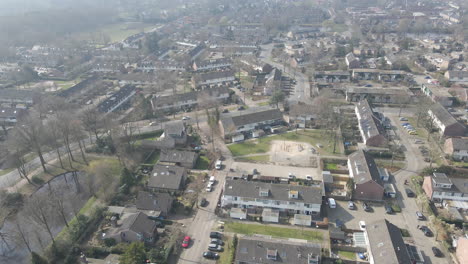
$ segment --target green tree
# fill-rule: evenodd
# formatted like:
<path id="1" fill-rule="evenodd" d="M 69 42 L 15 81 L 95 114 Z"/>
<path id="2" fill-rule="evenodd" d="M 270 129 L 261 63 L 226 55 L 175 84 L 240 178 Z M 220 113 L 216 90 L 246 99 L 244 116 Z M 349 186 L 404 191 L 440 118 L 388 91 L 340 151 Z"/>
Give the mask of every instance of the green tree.
<path id="1" fill-rule="evenodd" d="M 32 252 L 31 255 L 31 263 L 34 264 L 48 264 L 49 262 L 43 257 L 35 252 Z"/>
<path id="2" fill-rule="evenodd" d="M 279 103 L 282 103 L 284 101 L 285 97 L 284 93 L 280 90 L 276 90 L 272 95 L 270 99 L 269 103 L 273 105 L 273 104 L 276 105 L 277 108 L 279 108 Z"/>
<path id="3" fill-rule="evenodd" d="M 140 264 L 145 262 L 146 260 L 146 254 L 145 247 L 143 242 L 134 242 L 130 244 L 130 245 L 125 251 L 123 255 L 119 258 L 120 264 Z"/>

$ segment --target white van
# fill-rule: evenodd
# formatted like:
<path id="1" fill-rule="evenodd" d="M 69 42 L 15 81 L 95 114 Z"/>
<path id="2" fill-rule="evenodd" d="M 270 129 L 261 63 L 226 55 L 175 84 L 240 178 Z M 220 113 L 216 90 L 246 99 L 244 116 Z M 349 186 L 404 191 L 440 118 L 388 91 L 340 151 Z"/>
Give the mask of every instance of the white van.
<path id="1" fill-rule="evenodd" d="M 215 167 L 217 170 L 221 170 L 222 168 L 222 161 L 221 160 L 217 160 L 216 165 L 215 163 Z"/>
<path id="2" fill-rule="evenodd" d="M 212 185 L 212 183 L 208 183 L 207 188 L 206 186 L 206 191 L 209 192 L 211 192 L 213 190 Z"/>
<path id="3" fill-rule="evenodd" d="M 328 198 L 328 203 L 330 208 L 332 209 L 336 208 L 336 203 L 334 198 Z"/>
<path id="4" fill-rule="evenodd" d="M 209 184 L 213 185 L 215 182 L 215 177 L 213 176 L 212 175 L 209 179 Z"/>

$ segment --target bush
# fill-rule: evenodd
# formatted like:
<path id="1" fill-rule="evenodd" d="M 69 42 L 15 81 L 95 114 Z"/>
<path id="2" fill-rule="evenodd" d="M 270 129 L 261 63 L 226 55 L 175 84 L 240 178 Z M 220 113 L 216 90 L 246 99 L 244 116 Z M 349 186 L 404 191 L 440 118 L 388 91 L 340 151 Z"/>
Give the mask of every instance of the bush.
<path id="1" fill-rule="evenodd" d="M 32 182 L 37 185 L 42 185 L 45 181 L 41 178 L 37 176 L 33 176 L 31 179 Z"/>
<path id="2" fill-rule="evenodd" d="M 102 258 L 106 257 L 109 253 L 105 248 L 99 247 L 89 247 L 85 249 L 84 252 L 87 257 L 94 258 Z"/>
<path id="3" fill-rule="evenodd" d="M 115 239 L 113 238 L 107 238 L 105 239 L 104 240 L 104 245 L 107 247 L 111 247 L 116 245 L 117 244 Z"/>
<path id="4" fill-rule="evenodd" d="M 7 193 L 3 202 L 3 204 L 7 207 L 14 208 L 18 208 L 22 206 L 23 204 L 23 197 L 21 193 Z"/>
<path id="5" fill-rule="evenodd" d="M 120 243 L 111 248 L 110 253 L 112 254 L 116 254 L 120 255 L 123 254 L 129 245 L 130 244 L 124 243 Z"/>

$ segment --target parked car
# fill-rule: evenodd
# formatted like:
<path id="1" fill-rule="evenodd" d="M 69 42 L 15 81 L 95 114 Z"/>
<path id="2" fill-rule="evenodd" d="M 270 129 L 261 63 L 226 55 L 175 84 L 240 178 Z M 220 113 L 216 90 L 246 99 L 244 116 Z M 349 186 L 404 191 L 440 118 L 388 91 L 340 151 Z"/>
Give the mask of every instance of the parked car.
<path id="1" fill-rule="evenodd" d="M 414 143 L 417 144 L 423 144 L 425 143 L 421 140 L 415 140 Z"/>
<path id="2" fill-rule="evenodd" d="M 352 210 L 356 209 L 355 205 L 353 201 L 349 201 L 348 204 L 348 209 Z"/>
<path id="3" fill-rule="evenodd" d="M 207 200 L 205 198 L 201 198 L 199 202 L 199 206 L 203 207 L 207 206 Z"/>
<path id="4" fill-rule="evenodd" d="M 425 220 L 425 217 L 421 212 L 417 211 L 416 214 L 418 220 Z"/>
<path id="5" fill-rule="evenodd" d="M 411 189 L 407 188 L 406 187 L 405 191 L 407 195 L 407 197 L 414 197 L 415 195 L 415 194 Z"/>
<path id="6" fill-rule="evenodd" d="M 207 193 L 208 192 L 211 192 L 213 190 L 212 183 L 209 183 L 206 188 Z"/>
<path id="7" fill-rule="evenodd" d="M 244 106 L 240 106 L 236 109 L 240 111 L 245 110 L 245 107 Z"/>
<path id="8" fill-rule="evenodd" d="M 188 120 L 191 118 L 187 116 L 183 116 L 182 119 L 183 120 Z"/>
<path id="9" fill-rule="evenodd" d="M 409 134 L 412 135 L 418 135 L 418 133 L 417 132 L 413 130 L 414 131 L 410 131 Z"/>
<path id="10" fill-rule="evenodd" d="M 204 252 L 203 255 L 204 258 L 216 260 L 217 259 L 219 259 L 219 254 L 214 252 L 208 251 L 206 252 Z"/>
<path id="11" fill-rule="evenodd" d="M 209 244 L 208 249 L 210 251 L 214 251 L 219 252 L 223 251 L 223 249 L 220 245 L 214 244 Z"/>
<path id="12" fill-rule="evenodd" d="M 426 226 L 421 226 L 420 229 L 424 234 L 424 235 L 428 237 L 432 237 L 433 235 L 432 231 Z"/>
<path id="13" fill-rule="evenodd" d="M 400 117 L 399 120 L 402 121 L 408 121 L 408 119 L 404 117 Z"/>
<path id="14" fill-rule="evenodd" d="M 391 206 L 387 204 L 386 206 L 385 204 L 385 210 L 387 214 L 392 214 L 393 212 L 393 210 Z"/>
<path id="15" fill-rule="evenodd" d="M 365 201 L 363 204 L 363 207 L 366 212 L 370 212 L 372 209 Z"/>
<path id="16" fill-rule="evenodd" d="M 313 180 L 312 176 L 308 175 L 306 175 L 306 180 L 311 181 Z"/>
<path id="17" fill-rule="evenodd" d="M 365 221 L 359 221 L 359 228 L 364 231 L 365 229 L 366 231 L 366 225 Z"/>
<path id="18" fill-rule="evenodd" d="M 222 239 L 222 233 L 214 231 L 212 232 L 210 232 L 210 238 Z"/>
<path id="19" fill-rule="evenodd" d="M 223 109 L 222 113 L 228 113 L 230 111 L 227 109 Z"/>
<path id="20" fill-rule="evenodd" d="M 191 236 L 185 236 L 183 242 L 182 241 L 182 246 L 183 248 L 187 248 L 189 246 L 191 238 L 189 237 Z"/>
<path id="21" fill-rule="evenodd" d="M 443 255 L 441 251 L 436 247 L 432 247 L 432 251 L 434 255 L 434 256 L 438 257 L 442 257 Z"/>
<path id="22" fill-rule="evenodd" d="M 224 242 L 220 239 L 211 239 L 211 244 L 216 244 L 222 246 L 224 246 Z"/>

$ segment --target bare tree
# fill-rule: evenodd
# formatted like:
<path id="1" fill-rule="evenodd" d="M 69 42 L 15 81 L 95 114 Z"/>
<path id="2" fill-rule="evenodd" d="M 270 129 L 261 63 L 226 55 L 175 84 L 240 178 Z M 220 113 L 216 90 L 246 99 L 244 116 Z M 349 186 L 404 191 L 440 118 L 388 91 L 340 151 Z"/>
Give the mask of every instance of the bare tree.
<path id="1" fill-rule="evenodd" d="M 30 236 L 22 226 L 22 223 L 19 222 L 21 221 L 17 219 L 15 222 L 16 232 L 17 230 L 17 235 L 21 240 L 22 243 L 26 246 L 27 250 L 31 253 L 32 251 L 31 247 Z"/>
<path id="2" fill-rule="evenodd" d="M 62 137 L 64 143 L 67 150 L 67 153 L 71 161 L 75 161 L 71 148 L 71 144 L 73 128 L 73 123 L 74 117 L 72 112 L 66 111 L 60 111 L 56 112 L 56 118 L 58 122 L 58 128 Z M 71 163 L 70 161 L 70 166 L 72 166 Z"/>
<path id="3" fill-rule="evenodd" d="M 82 142 L 85 137 L 85 133 L 84 133 L 82 124 L 78 119 L 74 119 L 71 124 L 71 135 L 72 139 L 76 141 L 78 144 L 83 161 L 88 165 L 88 162 L 85 155 L 84 150 L 83 144 Z"/>
<path id="4" fill-rule="evenodd" d="M 42 120 L 35 118 L 31 115 L 27 115 L 21 119 L 19 123 L 16 127 L 17 136 L 17 142 L 22 146 L 30 148 L 37 154 L 39 158 L 44 172 L 47 172 L 46 162 L 43 156 L 43 149 L 45 138 L 45 128 L 43 125 Z"/>
<path id="5" fill-rule="evenodd" d="M 58 214 L 68 229 L 69 226 L 68 221 L 66 216 L 66 212 L 65 210 L 67 206 L 66 206 L 64 201 L 66 200 L 65 197 L 64 192 L 61 191 L 56 189 L 57 190 L 52 191 L 50 196 L 49 196 L 52 207 Z"/>
<path id="6" fill-rule="evenodd" d="M 63 169 L 65 168 L 63 162 L 62 157 L 62 153 L 60 152 L 61 146 L 62 148 L 61 140 L 60 140 L 62 137 L 59 131 L 60 131 L 60 126 L 58 120 L 54 118 L 54 119 L 49 120 L 47 128 L 47 131 L 49 135 L 48 145 L 55 149 L 58 157 L 61 168 Z"/>
<path id="7" fill-rule="evenodd" d="M 88 108 L 83 111 L 80 116 L 84 129 L 89 133 L 91 142 L 92 142 L 92 136 L 90 135 L 94 135 L 96 139 L 99 139 L 99 135 L 98 132 L 101 127 L 102 129 L 102 114 L 95 108 Z"/>
<path id="8" fill-rule="evenodd" d="M 87 173 L 89 174 L 89 177 L 95 177 L 90 181 L 89 181 L 88 185 L 93 182 L 95 183 L 92 189 L 96 191 L 97 196 L 107 202 L 111 200 L 118 186 L 118 182 L 115 178 L 114 169 L 112 164 L 108 162 L 92 162 L 87 169 Z"/>
<path id="9" fill-rule="evenodd" d="M 55 239 L 51 229 L 50 221 L 51 213 L 51 207 L 47 197 L 43 194 L 36 193 L 32 199 L 29 199 L 25 206 L 24 210 L 26 215 L 28 219 L 45 229 L 49 235 L 52 241 L 52 245 L 55 251 L 56 248 Z"/>

